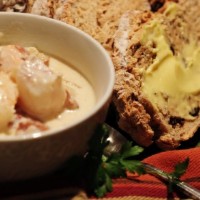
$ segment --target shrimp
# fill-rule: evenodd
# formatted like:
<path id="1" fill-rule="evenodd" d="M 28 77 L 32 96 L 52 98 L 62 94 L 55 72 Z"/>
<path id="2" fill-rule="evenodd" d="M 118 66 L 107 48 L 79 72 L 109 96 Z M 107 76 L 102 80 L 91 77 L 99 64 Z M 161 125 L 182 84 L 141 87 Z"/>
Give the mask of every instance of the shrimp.
<path id="1" fill-rule="evenodd" d="M 0 50 L 0 69 L 5 72 L 9 74 L 13 80 L 15 80 L 16 72 L 20 67 L 21 65 L 24 61 L 29 56 L 29 52 L 24 48 L 19 46 L 13 45 L 8 45 L 6 46 L 2 46 Z"/>
<path id="2" fill-rule="evenodd" d="M 35 57 L 28 59 L 23 63 L 19 69 L 16 74 L 16 82 L 18 86 L 19 94 L 19 105 L 26 113 L 34 118 L 44 121 L 55 117 L 64 109 L 66 100 L 68 96 L 64 87 L 62 83 L 62 78 L 54 73 L 39 59 Z"/>
<path id="3" fill-rule="evenodd" d="M 13 118 L 15 113 L 15 109 L 14 109 L 17 102 L 18 94 L 17 86 L 16 85 L 5 72 L 0 72 L 0 131 L 3 131 L 7 129 L 9 124 Z"/>

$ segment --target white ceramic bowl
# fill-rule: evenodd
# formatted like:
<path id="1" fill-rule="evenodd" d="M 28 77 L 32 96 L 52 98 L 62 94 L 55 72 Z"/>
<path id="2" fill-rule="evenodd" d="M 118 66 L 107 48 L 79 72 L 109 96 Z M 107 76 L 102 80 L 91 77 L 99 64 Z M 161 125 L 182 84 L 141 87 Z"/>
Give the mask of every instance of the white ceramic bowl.
<path id="1" fill-rule="evenodd" d="M 0 32 L 2 32 L 0 39 L 1 45 L 8 44 L 19 44 L 25 46 L 35 46 L 40 50 L 70 63 L 89 80 L 94 89 L 96 97 L 96 103 L 92 110 L 84 115 L 80 120 L 76 121 L 70 126 L 64 126 L 55 131 L 47 131 L 42 133 L 36 137 L 32 135 L 19 136 L 8 136 L 0 137 L 0 180 L 3 181 L 23 179 L 29 178 L 47 173 L 59 167 L 64 162 L 72 156 L 78 154 L 84 153 L 87 147 L 87 143 L 98 123 L 103 121 L 105 118 L 113 88 L 114 82 L 114 68 L 111 60 L 109 56 L 102 46 L 91 37 L 78 29 L 64 23 L 44 17 L 29 14 L 9 13 L 0 13 Z"/>

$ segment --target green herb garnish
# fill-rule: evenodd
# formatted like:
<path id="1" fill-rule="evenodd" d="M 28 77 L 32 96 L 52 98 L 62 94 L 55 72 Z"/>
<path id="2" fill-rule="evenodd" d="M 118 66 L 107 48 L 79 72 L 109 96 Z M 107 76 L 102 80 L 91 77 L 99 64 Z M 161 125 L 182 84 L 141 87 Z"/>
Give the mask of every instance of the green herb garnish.
<path id="1" fill-rule="evenodd" d="M 108 129 L 104 125 L 98 128 L 97 134 L 94 135 L 90 142 L 90 148 L 86 156 L 86 168 L 88 169 L 90 180 L 90 185 L 93 186 L 92 190 L 98 197 L 102 197 L 108 192 L 112 191 L 112 179 L 115 178 L 126 177 L 126 173 L 127 171 L 140 174 L 144 173 L 144 170 L 140 161 L 136 160 L 133 160 L 133 157 L 139 155 L 143 150 L 143 148 L 138 146 L 132 146 L 132 142 L 128 142 L 123 145 L 120 152 L 111 154 L 110 156 L 105 156 L 104 151 L 105 147 L 110 143 L 107 140 L 109 133 Z"/>
<path id="2" fill-rule="evenodd" d="M 86 163 L 85 167 L 90 170 L 88 171 L 89 175 L 86 177 L 90 177 L 90 185 L 92 186 L 91 191 L 98 197 L 102 197 L 108 192 L 112 192 L 112 179 L 114 178 L 127 177 L 127 171 L 132 173 L 136 173 L 139 175 L 146 173 L 143 166 L 142 162 L 138 160 L 134 160 L 134 157 L 138 155 L 143 152 L 143 148 L 139 146 L 133 146 L 131 142 L 126 142 L 122 147 L 120 152 L 111 154 L 112 155 L 107 156 L 104 154 L 104 150 L 109 143 L 108 143 L 107 139 L 109 135 L 109 131 L 106 127 L 102 125 L 97 130 L 90 142 L 90 148 L 88 153 L 86 157 Z M 188 167 L 189 163 L 188 157 L 186 160 L 176 165 L 173 172 L 169 173 L 164 172 L 168 177 L 169 182 L 168 185 L 168 191 L 173 192 L 175 184 L 179 181 L 181 176 L 185 173 Z M 93 171 L 91 169 L 93 165 Z"/>
<path id="3" fill-rule="evenodd" d="M 102 197 L 113 190 L 112 181 L 114 178 L 127 177 L 127 171 L 140 175 L 146 173 L 143 166 L 142 162 L 133 158 L 139 155 L 144 149 L 139 146 L 133 146 L 131 142 L 126 142 L 122 147 L 120 152 L 112 154 L 108 156 L 103 153 L 108 144 L 109 131 L 106 126 L 102 125 L 96 129 L 94 134 L 89 142 L 89 146 L 88 151 L 85 156 L 78 156 L 73 158 L 68 162 L 64 171 L 68 175 L 67 177 L 71 175 L 73 179 L 81 180 L 87 188 L 86 189 L 90 194 L 94 194 L 98 197 Z M 178 163 L 175 167 L 174 171 L 171 173 L 162 172 L 168 177 L 169 182 L 168 187 L 168 191 L 172 194 L 176 182 L 180 181 L 180 177 L 186 172 L 189 162 L 188 157 L 184 162 Z"/>
<path id="4" fill-rule="evenodd" d="M 185 174 L 186 171 L 188 167 L 189 163 L 189 158 L 186 158 L 183 162 L 177 163 L 174 168 L 174 171 L 168 174 L 166 173 L 168 177 L 169 182 L 168 185 L 168 192 L 171 193 L 173 192 L 175 184 L 178 182 L 180 182 L 180 179 L 183 174 Z"/>

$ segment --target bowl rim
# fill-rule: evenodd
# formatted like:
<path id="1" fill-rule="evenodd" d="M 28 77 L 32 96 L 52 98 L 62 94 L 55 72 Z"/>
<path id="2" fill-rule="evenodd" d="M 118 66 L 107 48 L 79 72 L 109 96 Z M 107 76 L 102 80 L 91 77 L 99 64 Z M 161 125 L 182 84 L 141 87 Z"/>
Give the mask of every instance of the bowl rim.
<path id="1" fill-rule="evenodd" d="M 3 142 L 13 142 L 17 141 L 34 140 L 58 134 L 66 130 L 73 128 L 79 124 L 83 123 L 83 122 L 88 120 L 88 119 L 96 114 L 107 102 L 111 97 L 114 86 L 115 80 L 115 72 L 113 63 L 111 58 L 109 54 L 103 46 L 91 36 L 78 28 L 64 22 L 54 19 L 43 16 L 27 13 L 2 12 L 0 12 L 0 18 L 1 16 L 12 17 L 20 17 L 28 19 L 32 19 L 45 22 L 46 23 L 52 23 L 52 25 L 56 24 L 63 27 L 67 29 L 71 29 L 75 33 L 80 35 L 84 38 L 90 41 L 94 44 L 99 51 L 103 54 L 108 65 L 109 75 L 110 73 L 109 85 L 107 85 L 107 88 L 104 94 L 100 99 L 94 106 L 95 107 L 80 119 L 69 125 L 64 126 L 61 128 L 39 132 L 34 133 L 30 134 L 14 135 L 8 135 L 4 134 L 0 135 L 0 143 Z"/>

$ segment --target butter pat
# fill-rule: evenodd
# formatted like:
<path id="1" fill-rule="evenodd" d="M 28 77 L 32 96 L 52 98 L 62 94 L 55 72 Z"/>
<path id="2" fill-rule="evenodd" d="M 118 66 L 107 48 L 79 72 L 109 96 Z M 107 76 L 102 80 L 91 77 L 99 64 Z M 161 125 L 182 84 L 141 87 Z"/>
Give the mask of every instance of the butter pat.
<path id="1" fill-rule="evenodd" d="M 172 51 L 164 30 L 163 26 L 159 20 L 154 20 L 144 27 L 144 31 L 142 39 L 142 45 L 148 45 L 149 41 L 154 43 L 153 47 L 153 51 L 156 53 L 156 57 L 153 63 L 143 73 L 143 79 L 142 90 L 145 95 L 153 104 L 157 109 L 162 109 L 162 111 L 169 111 L 171 115 L 189 120 L 193 120 L 195 117 L 190 114 L 195 108 L 199 107 L 199 98 L 198 94 L 200 94 L 200 48 L 190 37 L 190 42 L 184 46 L 182 52 L 178 55 L 173 55 Z"/>

